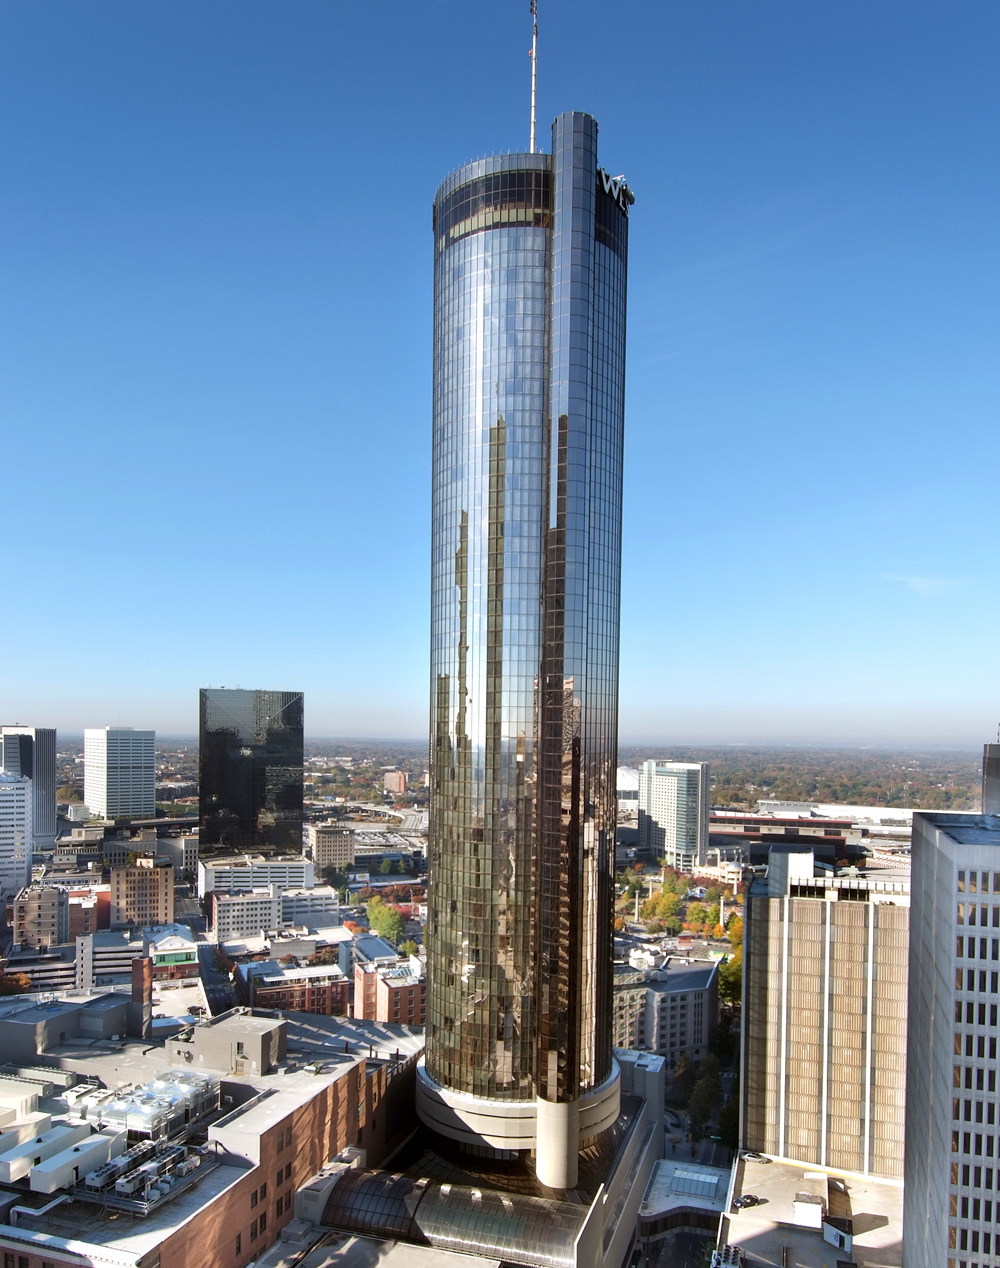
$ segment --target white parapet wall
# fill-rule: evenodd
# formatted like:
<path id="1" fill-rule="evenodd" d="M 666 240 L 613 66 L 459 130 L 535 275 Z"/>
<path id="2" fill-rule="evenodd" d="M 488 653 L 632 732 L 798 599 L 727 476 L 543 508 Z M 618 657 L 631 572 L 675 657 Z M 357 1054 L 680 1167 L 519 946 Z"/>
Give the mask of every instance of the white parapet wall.
<path id="1" fill-rule="evenodd" d="M 417 1067 L 416 1106 L 420 1119 L 433 1129 L 464 1144 L 501 1150 L 532 1151 L 536 1149 L 536 1129 L 539 1111 L 536 1099 L 521 1101 L 499 1101 L 454 1091 L 439 1085 L 428 1072 L 422 1057 Z M 613 1061 L 611 1077 L 599 1087 L 584 1092 L 576 1103 L 576 1130 L 580 1141 L 599 1135 L 617 1119 L 620 1107 L 620 1076 L 617 1063 Z"/>

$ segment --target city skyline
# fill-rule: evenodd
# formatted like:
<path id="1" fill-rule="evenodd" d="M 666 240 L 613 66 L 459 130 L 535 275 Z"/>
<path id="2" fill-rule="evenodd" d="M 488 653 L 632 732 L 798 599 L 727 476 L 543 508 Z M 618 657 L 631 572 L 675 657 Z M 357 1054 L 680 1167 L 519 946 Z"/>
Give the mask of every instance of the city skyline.
<path id="1" fill-rule="evenodd" d="M 11 125 L 10 173 L 22 196 L 4 209 L 8 359 L 0 377 L 0 406 L 19 445 L 0 482 L 9 503 L 47 508 L 20 548 L 24 607 L 35 621 L 32 641 L 1 634 L 3 715 L 74 733 L 118 720 L 172 735 L 197 731 L 190 696 L 204 682 L 271 681 L 275 663 L 307 692 L 311 735 L 418 737 L 424 733 L 429 547 L 425 518 L 430 273 L 421 235 L 436 176 L 484 150 L 523 149 L 527 140 L 528 20 L 522 4 L 450 18 L 450 10 L 333 13 L 309 1 L 281 17 L 252 2 L 235 25 L 222 5 L 135 9 L 115 3 L 41 10 L 9 5 L 0 22 L 10 61 L 0 97 Z M 609 22 L 600 7 L 546 0 L 541 17 L 540 118 L 576 102 L 594 111 L 624 170 L 644 172 L 644 224 L 634 239 L 623 600 L 622 740 L 979 743 L 995 728 L 1000 692 L 973 667 L 950 607 L 974 600 L 987 623 L 996 614 L 988 513 L 996 451 L 994 171 L 979 158 L 996 147 L 990 92 L 996 9 L 974 1 L 954 15 L 914 4 L 669 9 L 636 3 Z M 79 625 L 71 658 L 62 651 L 66 605 L 82 584 L 71 557 L 84 497 L 93 523 L 85 585 L 131 604 L 156 589 L 201 618 L 153 621 L 138 641 L 122 621 Z M 228 598 L 251 591 L 261 575 L 300 593 L 294 620 L 231 631 Z M 117 516 L 163 467 L 154 533 L 122 534 Z M 238 524 L 243 546 L 221 571 L 208 541 L 226 542 Z M 477 50 L 489 46 L 508 70 L 483 86 Z M 268 515 L 248 515 L 244 491 L 266 486 Z M 397 177 L 385 183 L 381 155 L 390 148 Z M 370 619 L 383 598 L 392 617 Z"/>

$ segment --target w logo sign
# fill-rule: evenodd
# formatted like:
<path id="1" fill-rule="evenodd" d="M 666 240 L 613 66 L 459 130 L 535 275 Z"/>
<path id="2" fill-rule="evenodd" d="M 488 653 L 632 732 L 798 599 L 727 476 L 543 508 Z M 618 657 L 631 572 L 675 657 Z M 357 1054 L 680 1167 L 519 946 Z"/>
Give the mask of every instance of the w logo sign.
<path id="1" fill-rule="evenodd" d="M 598 180 L 604 191 L 608 195 L 616 202 L 624 213 L 628 215 L 628 208 L 634 201 L 634 196 L 625 181 L 624 176 L 612 177 L 602 168 L 598 168 L 597 173 Z"/>

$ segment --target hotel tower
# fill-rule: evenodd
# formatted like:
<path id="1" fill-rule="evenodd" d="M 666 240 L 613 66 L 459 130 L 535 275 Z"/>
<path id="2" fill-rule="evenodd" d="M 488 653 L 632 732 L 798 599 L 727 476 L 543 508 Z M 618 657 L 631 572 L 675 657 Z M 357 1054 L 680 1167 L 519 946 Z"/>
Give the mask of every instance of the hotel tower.
<path id="1" fill-rule="evenodd" d="M 539 1181 L 558 1190 L 576 1185 L 578 1150 L 609 1127 L 619 1113 L 619 1074 L 611 1049 L 612 890 L 615 840 L 618 661 L 627 240 L 631 191 L 599 165 L 595 119 L 567 112 L 552 125 L 552 152 L 511 154 L 471 162 L 444 180 L 434 201 L 434 317 L 431 735 L 427 1048 L 418 1079 L 418 1109 L 425 1124 L 462 1144 L 503 1156 L 532 1151 Z"/>

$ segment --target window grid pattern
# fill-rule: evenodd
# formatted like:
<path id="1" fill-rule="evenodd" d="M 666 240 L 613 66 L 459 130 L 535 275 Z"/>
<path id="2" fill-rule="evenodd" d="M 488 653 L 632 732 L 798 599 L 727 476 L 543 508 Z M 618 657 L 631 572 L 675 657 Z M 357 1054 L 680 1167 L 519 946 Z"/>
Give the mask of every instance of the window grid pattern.
<path id="1" fill-rule="evenodd" d="M 895 1178 L 902 1175 L 904 1135 L 906 1032 L 909 910 L 903 901 L 876 901 L 874 892 L 865 892 L 865 901 L 829 899 L 749 895 L 747 909 L 745 1147 L 826 1167 Z"/>
<path id="2" fill-rule="evenodd" d="M 432 733 L 428 951 L 428 1071 L 446 1087 L 493 1098 L 570 1100 L 607 1079 L 611 1069 L 611 871 L 614 845 L 627 220 L 596 178 L 596 124 L 584 115 L 564 115 L 553 127 L 553 155 L 513 155 L 473 164 L 445 182 L 438 196 L 437 238 L 478 214 L 483 179 L 502 190 L 504 169 L 514 170 L 536 204 L 552 194 L 542 223 L 488 225 L 444 244 L 435 259 L 434 510 L 432 533 Z M 615 232 L 595 243 L 595 197 L 612 204 L 601 213 Z"/>
<path id="3" fill-rule="evenodd" d="M 1000 1162 L 1000 1108 L 997 1101 L 997 1045 L 998 1003 L 1000 940 L 991 933 L 1000 928 L 1000 871 L 957 870 L 957 889 L 954 985 L 954 1063 L 952 1071 L 952 1118 L 948 1242 L 949 1253 L 979 1256 L 975 1266 L 986 1268 L 1000 1258 L 1000 1210 L 994 1197 L 995 1161 Z M 970 927 L 990 931 L 986 936 L 969 932 Z M 957 1260 L 968 1268 L 968 1260 Z"/>
<path id="4" fill-rule="evenodd" d="M 550 234 L 542 227 L 506 226 L 467 235 L 436 257 L 432 562 L 432 727 L 428 950 L 428 1069 L 445 1086 L 491 1098 L 528 1099 L 533 1096 L 531 927 L 535 768 L 535 700 L 541 640 L 540 618 L 545 489 Z M 547 174 L 549 157 L 535 154 L 496 162 L 531 160 L 535 171 Z"/>

